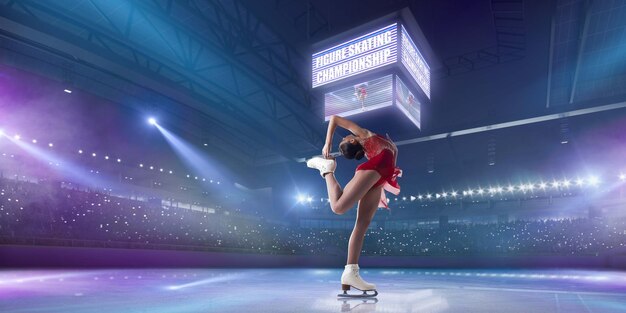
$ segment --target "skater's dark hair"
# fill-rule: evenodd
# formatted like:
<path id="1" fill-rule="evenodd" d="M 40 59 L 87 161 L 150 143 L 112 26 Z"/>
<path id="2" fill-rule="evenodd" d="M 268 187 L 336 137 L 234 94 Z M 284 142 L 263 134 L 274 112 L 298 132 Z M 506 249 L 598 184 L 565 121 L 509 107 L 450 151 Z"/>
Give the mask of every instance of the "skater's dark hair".
<path id="1" fill-rule="evenodd" d="M 362 159 L 365 154 L 365 152 L 361 144 L 357 142 L 353 144 L 348 141 L 344 141 L 339 145 L 339 149 L 343 156 L 348 159 L 354 159 L 358 160 Z"/>

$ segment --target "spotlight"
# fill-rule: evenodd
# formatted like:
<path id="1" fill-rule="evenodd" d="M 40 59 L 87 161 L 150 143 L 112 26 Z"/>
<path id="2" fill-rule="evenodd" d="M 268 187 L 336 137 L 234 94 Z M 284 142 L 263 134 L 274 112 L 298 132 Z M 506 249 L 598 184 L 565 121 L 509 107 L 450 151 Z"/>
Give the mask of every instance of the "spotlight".
<path id="1" fill-rule="evenodd" d="M 507 188 L 507 189 L 509 192 L 513 192 L 515 188 L 511 185 L 510 184 Z"/>
<path id="2" fill-rule="evenodd" d="M 79 149 L 78 152 L 79 154 L 83 154 L 83 150 L 81 149 Z"/>
<path id="3" fill-rule="evenodd" d="M 478 194 L 482 195 L 484 192 L 485 191 L 481 188 L 479 189 L 478 190 Z"/>
<path id="4" fill-rule="evenodd" d="M 547 184 L 545 182 L 541 182 L 539 185 L 539 186 L 541 189 L 545 189 L 547 186 Z"/>
<path id="5" fill-rule="evenodd" d="M 620 174 L 619 177 L 619 179 L 623 181 L 624 180 L 626 179 L 626 175 L 622 174 Z"/>
<path id="6" fill-rule="evenodd" d="M 554 188 L 558 188 L 560 185 L 561 184 L 557 181 L 553 181 L 552 185 Z"/>
<path id="7" fill-rule="evenodd" d="M 562 186 L 569 187 L 570 185 L 570 181 L 566 179 L 567 180 L 564 180 L 562 184 L 564 185 Z"/>
<path id="8" fill-rule="evenodd" d="M 418 195 L 418 199 L 421 200 L 423 199 L 423 196 L 422 195 Z"/>
<path id="9" fill-rule="evenodd" d="M 4 136 L 4 130 L 2 129 L 0 129 L 0 136 Z"/>
<path id="10" fill-rule="evenodd" d="M 578 178 L 576 181 L 576 185 L 581 186 L 585 183 L 584 182 L 582 179 Z"/>
<path id="11" fill-rule="evenodd" d="M 150 170 L 154 170 L 154 166 L 150 166 L 149 168 Z"/>
<path id="12" fill-rule="evenodd" d="M 410 196 L 410 201 L 415 201 L 416 199 L 416 197 L 414 196 Z"/>
<path id="13" fill-rule="evenodd" d="M 33 144 L 36 144 L 37 142 L 36 138 L 35 140 L 34 138 L 32 141 Z"/>
<path id="14" fill-rule="evenodd" d="M 16 140 L 20 140 L 21 138 L 21 136 L 19 134 L 15 134 L 13 138 Z"/>
<path id="15" fill-rule="evenodd" d="M 307 199 L 307 202 L 311 203 L 313 199 L 311 199 L 313 198 L 309 196 Z"/>
<path id="16" fill-rule="evenodd" d="M 109 159 L 109 156 L 107 156 L 103 157 L 107 160 Z"/>
<path id="17" fill-rule="evenodd" d="M 143 168 L 145 166 L 141 163 L 140 162 L 139 167 Z"/>
<path id="18" fill-rule="evenodd" d="M 118 163 L 121 163 L 121 159 L 119 157 L 117 160 Z"/>
<path id="19" fill-rule="evenodd" d="M 64 89 L 64 92 L 70 94 L 73 92 L 69 89 Z"/>
<path id="20" fill-rule="evenodd" d="M 454 197 L 458 196 L 457 195 L 457 192 L 455 191 L 454 191 L 450 194 Z"/>
<path id="21" fill-rule="evenodd" d="M 170 169 L 169 174 L 173 174 L 173 171 L 171 170 Z"/>
<path id="22" fill-rule="evenodd" d="M 96 157 L 98 155 L 96 153 L 92 153 L 92 157 Z"/>
<path id="23" fill-rule="evenodd" d="M 589 182 L 592 186 L 596 186 L 599 182 L 599 179 L 595 176 L 590 176 L 589 178 Z"/>
<path id="24" fill-rule="evenodd" d="M 306 198 L 304 195 L 298 195 L 297 198 L 298 203 L 300 203 L 305 202 Z"/>
<path id="25" fill-rule="evenodd" d="M 148 123 L 151 125 L 155 125 L 157 124 L 157 120 L 153 117 L 149 117 L 151 118 L 148 118 Z"/>
<path id="26" fill-rule="evenodd" d="M 432 195 L 431 194 L 427 194 L 426 197 L 427 199 L 431 199 L 432 197 Z"/>
<path id="27" fill-rule="evenodd" d="M 503 188 L 499 186 L 498 186 L 496 190 L 497 190 L 497 192 L 501 193 L 503 190 Z"/>
<path id="28" fill-rule="evenodd" d="M 48 146 L 52 148 L 54 146 L 53 143 L 49 143 Z"/>

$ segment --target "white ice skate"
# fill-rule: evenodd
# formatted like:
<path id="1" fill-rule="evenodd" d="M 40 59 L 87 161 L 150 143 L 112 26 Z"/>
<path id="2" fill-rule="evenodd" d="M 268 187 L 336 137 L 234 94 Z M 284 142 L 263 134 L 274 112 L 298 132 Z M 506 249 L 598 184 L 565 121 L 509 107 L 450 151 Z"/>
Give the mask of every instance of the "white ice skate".
<path id="1" fill-rule="evenodd" d="M 361 278 L 359 274 L 359 268 L 358 264 L 347 264 L 341 277 L 341 281 L 343 293 L 337 295 L 340 297 L 374 297 L 378 295 L 378 293 L 375 288 L 375 285 L 368 283 Z M 351 287 L 362 291 L 363 293 L 359 295 L 354 295 L 346 293 Z M 373 294 L 366 292 L 373 291 Z"/>
<path id="2" fill-rule="evenodd" d="M 307 161 L 307 167 L 317 169 L 320 171 L 320 174 L 323 178 L 325 173 L 332 173 L 335 171 L 336 167 L 336 163 L 334 159 L 326 159 L 322 157 L 313 157 Z"/>

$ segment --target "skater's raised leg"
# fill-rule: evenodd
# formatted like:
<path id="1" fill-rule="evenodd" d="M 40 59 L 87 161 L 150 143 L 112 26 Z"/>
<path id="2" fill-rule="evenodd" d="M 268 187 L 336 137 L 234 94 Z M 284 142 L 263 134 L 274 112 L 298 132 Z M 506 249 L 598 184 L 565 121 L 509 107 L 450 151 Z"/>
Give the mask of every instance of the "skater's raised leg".
<path id="1" fill-rule="evenodd" d="M 364 197 L 365 195 L 380 178 L 380 174 L 374 170 L 359 170 L 345 187 L 343 190 L 337 181 L 333 173 L 329 173 L 324 176 L 326 181 L 329 201 L 332 211 L 337 214 L 343 214 L 353 207 L 355 203 Z M 378 195 L 380 199 L 380 189 Z"/>

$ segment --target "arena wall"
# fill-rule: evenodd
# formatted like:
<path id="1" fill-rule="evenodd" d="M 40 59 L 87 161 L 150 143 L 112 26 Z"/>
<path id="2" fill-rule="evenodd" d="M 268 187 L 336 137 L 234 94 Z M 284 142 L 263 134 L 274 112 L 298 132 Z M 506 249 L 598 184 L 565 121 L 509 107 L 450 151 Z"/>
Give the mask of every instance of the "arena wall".
<path id="1" fill-rule="evenodd" d="M 345 261 L 344 257 L 311 255 L 279 255 L 192 251 L 100 248 L 10 245 L 0 246 L 0 267 L 9 268 L 51 267 L 68 268 L 128 267 L 137 268 L 150 267 L 154 268 L 183 267 L 219 267 L 248 268 L 294 267 L 327 267 L 334 268 L 343 266 Z M 614 268 L 626 269 L 626 255 L 619 253 L 618 255 L 590 256 L 498 256 L 446 257 L 376 256 L 363 256 L 360 261 L 361 267 L 450 268 Z"/>

